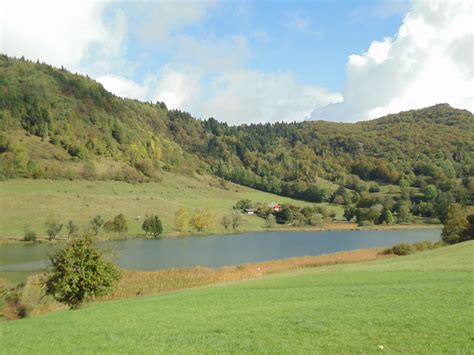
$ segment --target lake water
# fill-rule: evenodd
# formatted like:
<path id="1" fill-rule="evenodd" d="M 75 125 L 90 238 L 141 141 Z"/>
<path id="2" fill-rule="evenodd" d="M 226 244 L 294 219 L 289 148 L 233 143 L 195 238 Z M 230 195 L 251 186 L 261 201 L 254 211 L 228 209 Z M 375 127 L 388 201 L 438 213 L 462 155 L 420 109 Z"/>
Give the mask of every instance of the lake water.
<path id="1" fill-rule="evenodd" d="M 317 255 L 346 250 L 375 247 L 387 247 L 401 242 L 410 243 L 426 240 L 435 241 L 439 240 L 441 229 L 420 229 L 419 230 L 365 231 L 290 232 L 262 232 L 208 236 L 197 236 L 151 239 L 137 239 L 114 241 L 104 243 L 113 250 L 117 257 L 117 264 L 125 269 L 148 270 L 155 270 L 167 268 L 200 266 L 219 267 L 226 265 L 236 265 L 244 263 L 309 255 Z M 39 272 L 46 267 L 48 255 L 60 246 L 44 244 L 29 245 L 25 244 L 0 245 L 0 275 L 12 281 L 20 281 L 30 274 Z"/>

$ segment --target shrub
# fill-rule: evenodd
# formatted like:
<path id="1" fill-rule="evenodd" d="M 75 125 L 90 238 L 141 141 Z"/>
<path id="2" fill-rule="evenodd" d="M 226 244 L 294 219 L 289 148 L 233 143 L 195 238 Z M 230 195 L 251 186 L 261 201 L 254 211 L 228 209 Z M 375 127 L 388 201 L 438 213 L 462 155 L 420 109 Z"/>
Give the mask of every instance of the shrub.
<path id="1" fill-rule="evenodd" d="M 385 249 L 382 253 L 383 254 L 388 255 L 390 254 L 402 256 L 400 255 L 408 255 L 413 253 L 417 250 L 411 245 L 406 243 L 400 243 L 398 244 L 393 246 L 393 247 Z"/>
<path id="2" fill-rule="evenodd" d="M 68 240 L 72 237 L 76 235 L 78 231 L 78 228 L 73 221 L 69 221 L 67 225 L 66 224 L 67 234 L 67 238 Z"/>
<path id="3" fill-rule="evenodd" d="M 48 236 L 50 241 L 56 239 L 57 236 L 61 230 L 63 226 L 63 224 L 59 223 L 59 221 L 52 219 L 48 219 L 45 223 L 46 228 L 47 228 L 46 232 Z"/>
<path id="4" fill-rule="evenodd" d="M 147 214 L 146 217 L 142 225 L 142 229 L 144 230 L 146 234 L 149 234 L 155 237 L 156 237 L 161 234 L 162 234 L 163 230 L 162 223 L 158 215 L 153 215 L 153 214 L 149 216 Z"/>
<path id="5" fill-rule="evenodd" d="M 274 227 L 276 223 L 276 219 L 274 215 L 273 214 L 269 214 L 266 218 L 265 223 L 265 227 L 268 228 L 272 228 Z"/>
<path id="6" fill-rule="evenodd" d="M 100 215 L 96 215 L 89 223 L 93 234 L 96 235 L 99 233 L 101 227 L 103 226 L 104 222 L 101 216 Z"/>
<path id="7" fill-rule="evenodd" d="M 358 225 L 362 227 L 364 227 L 373 226 L 373 222 L 371 221 L 364 220 L 360 221 Z"/>
<path id="8" fill-rule="evenodd" d="M 23 240 L 25 241 L 29 241 L 33 242 L 36 241 L 37 237 L 35 232 L 32 230 L 27 229 L 24 234 Z"/>
<path id="9" fill-rule="evenodd" d="M 128 227 L 127 223 L 123 214 L 118 214 L 120 215 L 115 216 L 112 222 L 113 226 L 113 231 L 116 232 L 121 233 L 125 233 L 128 231 Z"/>
<path id="10" fill-rule="evenodd" d="M 98 246 L 89 234 L 81 237 L 73 239 L 64 249 L 58 251 L 50 257 L 51 271 L 45 282 L 46 294 L 52 295 L 57 301 L 67 304 L 72 310 L 80 307 L 84 301 L 91 297 L 108 294 L 111 291 L 118 280 L 120 275 L 117 268 L 107 257 L 106 250 Z"/>

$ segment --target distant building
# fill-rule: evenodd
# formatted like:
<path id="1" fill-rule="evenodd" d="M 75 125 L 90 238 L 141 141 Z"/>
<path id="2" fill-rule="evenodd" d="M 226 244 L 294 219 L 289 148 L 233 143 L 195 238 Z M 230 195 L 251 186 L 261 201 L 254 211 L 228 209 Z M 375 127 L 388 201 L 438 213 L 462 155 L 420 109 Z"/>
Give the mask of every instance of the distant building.
<path id="1" fill-rule="evenodd" d="M 278 203 L 273 202 L 269 204 L 269 208 L 273 211 L 271 212 L 281 212 L 282 208 L 280 204 Z"/>
<path id="2" fill-rule="evenodd" d="M 244 208 L 244 213 L 251 215 L 255 213 L 255 210 L 252 208 L 246 208 L 245 210 Z"/>

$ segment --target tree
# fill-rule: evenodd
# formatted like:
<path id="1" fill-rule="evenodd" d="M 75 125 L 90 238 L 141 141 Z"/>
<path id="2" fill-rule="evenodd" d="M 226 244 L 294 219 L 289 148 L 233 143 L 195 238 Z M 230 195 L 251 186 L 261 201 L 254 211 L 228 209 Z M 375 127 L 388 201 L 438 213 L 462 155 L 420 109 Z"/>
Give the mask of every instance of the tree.
<path id="1" fill-rule="evenodd" d="M 197 209 L 194 214 L 191 220 L 191 223 L 194 228 L 199 232 L 201 232 L 205 229 L 210 228 L 214 223 L 214 217 L 211 211 L 202 209 Z"/>
<path id="2" fill-rule="evenodd" d="M 242 199 L 244 200 L 240 200 L 234 205 L 234 209 L 239 210 L 243 210 L 254 207 L 253 206 L 253 204 L 251 200 L 247 199 Z"/>
<path id="3" fill-rule="evenodd" d="M 103 226 L 104 222 L 104 221 L 100 215 L 96 215 L 89 223 L 93 234 L 96 235 L 99 233 L 101 227 Z"/>
<path id="4" fill-rule="evenodd" d="M 343 216 L 347 221 L 351 221 L 355 216 L 356 208 L 352 206 L 348 206 L 344 208 L 344 211 Z"/>
<path id="5" fill-rule="evenodd" d="M 468 228 L 469 224 L 466 211 L 460 204 L 454 203 L 448 207 L 446 219 L 444 223 L 444 227 L 441 234 L 442 240 L 449 244 L 457 243 L 461 241 L 461 237 L 464 231 Z"/>
<path id="6" fill-rule="evenodd" d="M 188 226 L 189 222 L 189 212 L 187 208 L 183 207 L 181 207 L 175 214 L 175 225 L 178 230 L 182 232 L 185 231 Z"/>
<path id="7" fill-rule="evenodd" d="M 275 216 L 278 223 L 283 224 L 288 223 L 292 223 L 293 221 L 293 213 L 289 205 L 283 205 L 281 211 L 277 212 L 276 211 L 276 216 Z"/>
<path id="8" fill-rule="evenodd" d="M 45 282 L 46 289 L 46 293 L 53 296 L 57 301 L 65 303 L 72 309 L 76 309 L 80 307 L 84 301 L 91 297 L 104 295 L 110 292 L 120 277 L 117 267 L 108 259 L 106 250 L 98 246 L 95 240 L 88 234 L 78 238 L 74 238 L 64 249 L 58 251 L 50 257 L 50 264 L 51 271 Z"/>
<path id="9" fill-rule="evenodd" d="M 67 238 L 68 240 L 73 236 L 77 234 L 78 230 L 78 228 L 76 224 L 74 224 L 74 222 L 70 220 L 66 226 L 67 234 Z"/>
<path id="10" fill-rule="evenodd" d="M 227 231 L 228 227 L 232 224 L 232 216 L 230 215 L 224 215 L 221 220 L 221 223 Z"/>
<path id="11" fill-rule="evenodd" d="M 379 224 L 385 224 L 390 225 L 394 223 L 394 219 L 393 215 L 389 209 L 387 208 L 383 208 L 379 218 Z"/>
<path id="12" fill-rule="evenodd" d="M 412 217 L 413 217 L 410 211 L 410 207 L 408 203 L 401 201 L 401 202 L 398 208 L 397 215 L 397 222 L 400 223 L 409 223 L 412 221 Z"/>
<path id="13" fill-rule="evenodd" d="M 467 227 L 462 233 L 460 239 L 460 241 L 464 241 L 473 240 L 474 238 L 474 214 L 470 214 L 467 218 L 468 222 L 469 223 Z"/>
<path id="14" fill-rule="evenodd" d="M 25 229 L 23 240 L 24 241 L 28 241 L 35 242 L 37 238 L 36 234 L 33 230 L 32 231 L 28 225 L 25 225 L 24 229 Z"/>
<path id="15" fill-rule="evenodd" d="M 61 230 L 63 226 L 64 225 L 60 223 L 56 220 L 51 218 L 45 222 L 46 230 L 47 228 L 46 232 L 50 241 L 54 240 L 57 236 Z"/>
<path id="16" fill-rule="evenodd" d="M 158 215 L 151 214 L 150 216 L 146 215 L 146 217 L 142 225 L 142 229 L 144 230 L 146 234 L 150 234 L 155 237 L 156 237 L 161 234 L 162 234 L 163 230 L 162 223 Z"/>
<path id="17" fill-rule="evenodd" d="M 313 226 L 318 226 L 318 227 L 322 226 L 323 222 L 323 215 L 319 213 L 317 213 L 312 216 L 311 216 L 309 220 L 309 224 Z"/>
<path id="18" fill-rule="evenodd" d="M 123 214 L 118 214 L 120 215 L 115 216 L 112 222 L 114 232 L 122 233 L 126 233 L 128 231 L 128 227 L 127 223 Z"/>
<path id="19" fill-rule="evenodd" d="M 265 227 L 268 228 L 272 228 L 274 227 L 276 223 L 276 219 L 274 215 L 273 214 L 269 214 L 266 218 L 265 223 Z"/>
<path id="20" fill-rule="evenodd" d="M 235 230 L 239 228 L 241 226 L 242 222 L 242 218 L 241 213 L 240 213 L 236 211 L 233 214 L 232 212 L 231 218 L 232 228 Z"/>

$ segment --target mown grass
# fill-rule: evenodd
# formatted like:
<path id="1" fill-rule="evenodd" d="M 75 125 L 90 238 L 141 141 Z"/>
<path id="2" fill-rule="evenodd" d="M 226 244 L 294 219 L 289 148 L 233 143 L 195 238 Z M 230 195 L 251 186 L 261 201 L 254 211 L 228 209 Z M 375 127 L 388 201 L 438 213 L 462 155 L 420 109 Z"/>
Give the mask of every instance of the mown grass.
<path id="1" fill-rule="evenodd" d="M 61 311 L 42 316 L 2 324 L 1 340 L 3 353 L 80 353 L 89 352 L 112 353 L 240 353 L 244 352 L 275 353 L 373 353 L 381 351 L 391 353 L 471 353 L 473 349 L 472 335 L 473 323 L 473 263 L 474 241 L 406 256 L 371 262 L 311 268 L 268 275 L 260 278 L 148 297 L 90 305 L 79 311 Z"/>
<path id="2" fill-rule="evenodd" d="M 125 215 L 129 227 L 128 236 L 142 235 L 141 225 L 144 217 L 147 213 L 159 214 L 163 222 L 165 233 L 176 234 L 174 227 L 174 214 L 181 207 L 186 207 L 192 212 L 197 208 L 209 208 L 214 212 L 216 224 L 206 232 L 219 233 L 226 231 L 219 223 L 223 215 L 230 213 L 234 204 L 239 200 L 247 198 L 255 202 L 271 202 L 290 203 L 300 206 L 312 205 L 312 204 L 263 192 L 227 182 L 222 187 L 217 179 L 209 177 L 194 178 L 164 173 L 162 183 L 131 184 L 113 181 L 49 180 L 16 179 L 0 182 L 0 238 L 24 236 L 24 225 L 28 225 L 41 236 L 45 235 L 45 220 L 50 217 L 55 218 L 66 224 L 70 219 L 82 226 L 99 213 L 106 221 L 121 213 Z M 263 228 L 264 220 L 256 216 L 244 216 L 241 230 L 253 230 Z M 342 218 L 343 209 L 337 205 L 319 204 L 337 212 L 338 218 Z M 66 232 L 64 227 L 60 236 L 64 237 Z M 124 237 L 118 234 L 114 237 Z"/>

